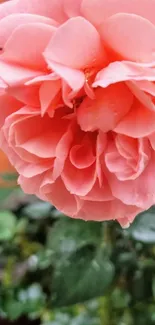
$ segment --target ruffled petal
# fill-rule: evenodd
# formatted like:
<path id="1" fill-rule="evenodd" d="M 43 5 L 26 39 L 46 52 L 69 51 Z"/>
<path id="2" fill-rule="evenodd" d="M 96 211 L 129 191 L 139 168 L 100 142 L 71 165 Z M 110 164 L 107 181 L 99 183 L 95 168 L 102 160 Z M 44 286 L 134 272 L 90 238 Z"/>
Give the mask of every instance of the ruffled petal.
<path id="1" fill-rule="evenodd" d="M 147 138 L 141 139 L 134 139 L 126 136 L 120 135 L 116 135 L 115 142 L 109 142 L 108 146 L 105 153 L 105 163 L 108 169 L 112 173 L 114 173 L 117 178 L 121 181 L 129 180 L 133 180 L 139 177 L 146 168 L 150 158 L 151 152 L 149 142 Z"/>
<path id="2" fill-rule="evenodd" d="M 121 84 L 117 83 L 119 84 L 112 85 L 104 89 L 97 89 L 95 93 L 96 97 L 93 101 L 88 97 L 84 100 L 80 106 L 77 111 L 77 116 L 78 122 L 83 131 L 93 131 L 98 129 L 104 132 L 108 132 L 110 130 L 114 129 L 121 119 L 127 114 L 130 109 L 133 102 L 133 97 L 132 93 L 128 89 L 128 88 L 125 84 Z"/>
<path id="3" fill-rule="evenodd" d="M 124 204 L 119 200 L 115 199 L 112 200 L 104 202 L 101 202 L 85 201 L 83 206 L 79 213 L 75 216 L 78 218 L 86 220 L 94 220 L 99 221 L 123 219 L 125 218 L 132 221 L 133 219 L 137 214 L 140 210 L 138 207 Z"/>
<path id="4" fill-rule="evenodd" d="M 119 54 L 121 58 L 137 62 L 151 62 L 155 60 L 155 52 L 154 48 L 155 36 L 155 27 L 152 23 L 145 19 L 139 16 L 133 14 L 129 14 L 119 13 L 109 18 L 104 22 L 100 28 L 100 33 L 101 37 L 107 46 L 111 48 L 115 53 Z"/>
<path id="5" fill-rule="evenodd" d="M 100 71 L 97 75 L 94 84 L 93 82 L 93 87 L 97 87 L 99 86 L 104 88 L 114 83 L 133 80 L 136 81 L 144 81 L 146 80 L 151 81 L 155 81 L 155 68 L 153 67 L 148 67 L 147 65 L 126 61 L 117 61 L 111 63 L 105 68 L 101 70 Z"/>
<path id="6" fill-rule="evenodd" d="M 90 21 L 95 25 L 99 26 L 102 22 L 111 16 L 118 13 L 123 13 L 136 14 L 145 18 L 149 20 L 154 24 L 155 24 L 155 17 L 154 13 L 155 9 L 155 0 L 141 0 L 139 3 L 139 0 L 131 0 L 127 1 L 121 0 L 83 0 L 82 3 L 81 7 L 81 11 L 84 17 Z"/>
<path id="7" fill-rule="evenodd" d="M 13 14 L 8 16 L 1 20 L 0 21 L 0 47 L 3 48 L 5 44 L 13 32 L 19 25 L 23 24 L 38 23 L 45 24 L 53 26 L 57 26 L 58 24 L 53 20 L 49 18 L 37 15 L 29 14 L 24 14 L 16 13 L 18 14 Z"/>
<path id="8" fill-rule="evenodd" d="M 85 136 L 83 140 L 80 144 L 73 146 L 70 152 L 70 155 L 69 155 L 72 165 L 78 169 L 88 168 L 89 167 L 95 162 L 96 158 L 93 152 L 93 144 L 91 140 L 88 136 Z"/>
<path id="9" fill-rule="evenodd" d="M 81 17 L 77 17 L 70 19 L 65 23 L 59 27 L 55 34 L 48 45 L 45 51 L 45 57 L 49 60 L 71 68 L 78 69 L 85 68 L 92 65 L 92 64 L 97 65 L 105 59 L 105 55 L 102 45 L 101 47 L 101 42 L 100 37 L 97 31 L 92 24 L 91 25 L 88 21 Z"/>
<path id="10" fill-rule="evenodd" d="M 28 194 L 39 195 L 39 190 L 41 185 L 44 178 L 44 173 L 42 174 L 28 178 L 24 176 L 20 175 L 18 179 L 18 183 L 21 187 L 24 192 Z"/>
<path id="11" fill-rule="evenodd" d="M 39 92 L 40 101 L 41 105 L 41 111 L 42 117 L 45 114 L 49 107 L 52 102 L 55 98 L 59 92 L 61 88 L 61 84 L 60 80 L 57 80 L 53 81 L 44 81 L 41 86 Z"/>
<path id="12" fill-rule="evenodd" d="M 2 18 L 10 14 L 17 13 L 29 13 L 33 14 L 40 15 L 51 18 L 61 23 L 67 19 L 67 17 L 64 12 L 63 7 L 63 0 L 58 0 L 60 1 L 54 0 L 46 0 L 46 2 L 43 0 L 11 0 L 13 1 L 8 1 L 3 4 L 1 4 L 0 9 L 0 18 Z"/>
<path id="13" fill-rule="evenodd" d="M 22 107 L 22 106 L 21 102 L 11 96 L 5 94 L 0 96 L 0 106 L 2 109 L 1 108 L 0 121 L 0 128 L 2 127 L 4 123 L 6 118 L 10 115 L 15 112 Z"/>
<path id="14" fill-rule="evenodd" d="M 20 25 L 12 34 L 6 43 L 4 51 L 2 55 L 1 54 L 1 59 L 7 61 L 20 65 L 23 67 L 27 67 L 29 68 L 42 70 L 46 69 L 47 65 L 42 54 L 47 45 L 51 38 L 55 30 L 55 28 L 51 26 L 44 24 L 38 23 L 33 24 Z M 24 38 L 24 43 L 23 41 Z M 35 43 L 34 41 L 35 38 Z"/>
<path id="15" fill-rule="evenodd" d="M 136 206 L 144 210 L 148 209 L 149 208 L 153 205 L 155 204 L 155 186 L 154 177 L 151 176 L 155 174 L 155 153 L 153 152 L 152 151 L 152 155 L 148 165 L 147 166 L 143 172 L 138 178 L 134 180 L 124 181 L 120 181 L 116 178 L 114 174 L 108 174 L 108 177 L 109 183 L 111 187 L 113 195 L 127 205 L 131 205 Z"/>
<path id="16" fill-rule="evenodd" d="M 44 74 L 43 71 L 39 71 L 29 68 L 14 64 L 15 63 L 10 63 L 2 61 L 0 61 L 0 76 L 6 84 L 10 86 L 11 87 L 15 87 L 21 85 L 34 78 L 40 76 Z"/>
<path id="17" fill-rule="evenodd" d="M 65 164 L 64 170 L 62 174 L 62 178 L 65 185 L 68 191 L 72 194 L 83 196 L 90 192 L 95 182 L 96 178 L 95 164 L 94 164 L 87 168 L 79 169 L 78 169 L 74 166 L 71 163 L 68 158 Z"/>
<path id="18" fill-rule="evenodd" d="M 51 67 L 52 70 L 69 85 L 70 88 L 76 93 L 84 86 L 85 80 L 85 76 L 83 72 L 79 70 L 74 69 L 61 65 L 51 61 L 48 61 L 49 67 Z"/>
<path id="19" fill-rule="evenodd" d="M 103 202 L 113 200 L 114 198 L 112 194 L 111 190 L 107 181 L 105 177 L 102 187 L 101 185 L 100 187 L 99 181 L 97 179 L 93 187 L 90 192 L 86 195 L 81 197 L 82 200 L 87 201 L 91 201 L 96 202 L 94 201 Z"/>
<path id="20" fill-rule="evenodd" d="M 54 184 L 51 184 L 50 189 L 50 193 L 47 193 L 46 196 L 47 200 L 48 200 L 59 210 L 63 213 L 70 216 L 75 217 L 78 212 L 80 209 L 82 204 L 80 203 L 80 199 L 77 199 L 74 195 L 69 193 L 61 179 L 60 177 Z"/>
<path id="21" fill-rule="evenodd" d="M 15 98 L 23 103 L 23 106 L 27 105 L 29 106 L 40 107 L 39 92 L 39 86 L 37 85 L 28 86 L 22 85 L 24 86 L 10 87 L 8 88 L 7 93 L 11 96 Z"/>
<path id="22" fill-rule="evenodd" d="M 139 102 L 136 99 L 129 113 L 124 116 L 114 130 L 115 131 L 121 134 L 122 134 L 133 137 L 134 138 L 138 138 L 147 136 L 154 132 L 155 132 L 155 111 L 152 111 L 148 109 Z"/>
<path id="23" fill-rule="evenodd" d="M 18 0 L 12 0 L 11 2 L 9 1 L 5 1 L 5 2 L 0 4 L 0 21 L 3 18 L 16 12 L 18 12 L 18 10 L 15 10 L 16 5 L 17 1 Z"/>

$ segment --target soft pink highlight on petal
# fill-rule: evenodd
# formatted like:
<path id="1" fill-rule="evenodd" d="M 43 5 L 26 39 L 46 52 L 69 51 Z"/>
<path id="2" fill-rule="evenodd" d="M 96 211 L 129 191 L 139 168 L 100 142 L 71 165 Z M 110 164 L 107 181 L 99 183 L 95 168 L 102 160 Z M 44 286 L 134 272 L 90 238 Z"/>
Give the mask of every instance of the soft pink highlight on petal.
<path id="1" fill-rule="evenodd" d="M 125 81 L 135 80 L 136 81 L 144 81 L 146 80 L 151 81 L 155 81 L 155 64 L 153 64 L 153 68 L 146 65 L 136 63 L 128 61 L 115 61 L 117 62 L 113 62 L 103 69 L 99 71 L 99 72 L 96 77 L 96 79 L 93 85 L 95 87 L 99 86 L 104 88 L 114 83 Z"/>
<path id="2" fill-rule="evenodd" d="M 56 32 L 51 41 L 47 47 L 45 53 L 46 58 L 50 60 L 71 68 L 80 69 L 90 66 L 94 61 L 95 65 L 102 60 L 104 60 L 104 51 L 101 46 L 101 42 L 100 37 L 96 29 L 87 21 L 81 17 L 77 17 L 69 20 L 60 27 Z M 76 32 L 76 37 L 74 36 Z"/>
<path id="3" fill-rule="evenodd" d="M 63 2 L 64 10 L 68 17 L 80 16 L 81 8 L 81 6 L 82 0 L 63 0 Z"/>
<path id="4" fill-rule="evenodd" d="M 6 2 L 0 6 L 0 18 L 2 18 L 10 14 L 19 13 L 27 13 L 45 16 L 54 19 L 59 22 L 61 23 L 66 20 L 67 17 L 64 12 L 63 7 L 63 0 L 58 0 L 60 1 L 54 0 L 46 0 L 46 2 L 42 0 L 38 1 L 39 0 L 12 0 L 8 2 Z"/>
<path id="5" fill-rule="evenodd" d="M 155 6 L 155 0 L 141 0 L 139 4 L 139 0 L 132 0 L 128 1 L 120 0 L 88 0 L 84 0 L 82 1 L 81 10 L 82 14 L 95 25 L 99 25 L 105 20 L 113 15 L 118 13 L 122 13 L 135 14 L 143 17 L 155 24 L 155 18 L 154 14 Z"/>
<path id="6" fill-rule="evenodd" d="M 65 80 L 68 85 L 76 92 L 77 92 L 84 86 L 85 78 L 84 73 L 81 71 L 64 66 L 51 61 L 48 61 L 49 67 L 51 67 L 56 74 L 64 80 Z M 46 58 L 46 55 L 45 56 Z"/>
<path id="7" fill-rule="evenodd" d="M 133 101 L 133 97 L 131 93 L 125 84 L 116 84 L 112 85 L 105 89 L 97 89 L 95 93 L 95 99 L 93 100 L 86 98 L 81 105 L 78 110 L 77 115 L 79 124 L 84 131 L 93 131 L 99 129 L 104 132 L 114 129 L 120 120 L 127 114 L 131 107 Z"/>
<path id="8" fill-rule="evenodd" d="M 5 17 L 4 19 L 0 20 L 0 43 L 1 47 L 3 47 L 13 32 L 18 26 L 22 24 L 39 23 L 55 26 L 59 25 L 53 20 L 46 17 L 41 16 L 37 15 L 29 14 L 13 14 L 13 15 Z"/>
<path id="9" fill-rule="evenodd" d="M 42 115 L 44 115 L 48 109 L 53 100 L 55 99 L 59 92 L 61 88 L 61 84 L 60 80 L 56 80 L 54 81 L 44 81 L 41 86 L 40 89 L 39 93 L 41 108 Z"/>
<path id="10" fill-rule="evenodd" d="M 139 16 L 135 15 L 125 14 L 121 13 L 113 16 L 108 19 L 104 22 L 100 28 L 101 37 L 107 45 L 124 59 L 127 59 L 133 61 L 146 62 L 150 62 L 155 60 L 154 44 L 155 40 L 155 26 L 147 20 Z M 140 36 L 143 35 L 143 37 Z"/>
<path id="11" fill-rule="evenodd" d="M 1 56 L 2 60 L 6 60 L 15 64 L 19 64 L 36 70 L 39 69 L 41 70 L 46 68 L 47 65 L 43 58 L 42 53 L 46 47 L 51 38 L 53 33 L 55 32 L 55 28 L 51 26 L 44 24 L 38 23 L 33 24 L 24 24 L 16 28 L 8 40 L 5 45 L 5 51 Z M 23 37 L 25 42 L 21 45 Z M 35 43 L 34 41 L 35 38 Z"/>
<path id="12" fill-rule="evenodd" d="M 11 1 L 6 1 L 0 5 L 0 19 L 1 19 L 14 13 L 15 12 L 15 8 L 17 1 L 18 0 L 13 0 L 10 2 Z"/>
<path id="13" fill-rule="evenodd" d="M 119 133 L 136 138 L 138 138 L 147 136 L 155 131 L 155 111 L 148 110 L 148 109 L 139 102 L 135 101 L 135 102 L 132 107 L 132 108 L 126 116 L 122 118 L 122 119 L 119 124 L 118 124 L 114 130 Z"/>
<path id="14" fill-rule="evenodd" d="M 41 71 L 33 70 L 30 68 L 29 68 L 14 64 L 15 63 L 9 63 L 4 61 L 0 61 L 0 75 L 3 80 L 7 85 L 15 87 L 16 86 L 22 85 L 26 82 L 33 78 L 34 78 L 43 74 L 43 72 Z"/>

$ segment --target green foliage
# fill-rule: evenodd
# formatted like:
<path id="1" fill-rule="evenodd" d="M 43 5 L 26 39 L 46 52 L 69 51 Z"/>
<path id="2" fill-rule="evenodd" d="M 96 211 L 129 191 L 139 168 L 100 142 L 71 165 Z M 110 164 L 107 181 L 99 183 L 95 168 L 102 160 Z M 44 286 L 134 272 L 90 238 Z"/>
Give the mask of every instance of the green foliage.
<path id="1" fill-rule="evenodd" d="M 32 197 L 26 196 L 18 190 L 11 189 L 6 196 L 5 188 L 1 201 L 0 220 L 0 317 L 14 321 L 25 315 L 31 320 L 40 319 L 40 325 L 147 325 L 155 324 L 155 228 L 154 224 L 155 214 L 155 207 L 137 217 L 134 223 L 128 230 L 124 230 L 115 222 L 102 223 L 94 222 L 86 222 L 65 217 L 57 211 L 48 203 L 42 202 Z"/>
<path id="2" fill-rule="evenodd" d="M 57 264 L 53 274 L 52 283 L 52 290 L 53 294 L 52 301 L 54 305 L 58 306 L 72 304 L 85 301 L 104 294 L 106 289 L 111 283 L 113 279 L 114 273 L 114 268 L 111 262 L 105 258 L 100 251 L 94 252 L 93 251 L 92 247 L 78 251 L 65 261 L 61 261 Z"/>
<path id="3" fill-rule="evenodd" d="M 12 193 L 12 188 L 2 188 L 4 189 L 0 188 L 0 202 L 2 202 L 8 198 Z"/>
<path id="4" fill-rule="evenodd" d="M 51 208 L 52 209 L 50 204 L 46 202 L 35 202 L 33 203 L 32 203 L 27 206 L 22 210 L 22 214 L 28 216 L 29 218 L 36 219 L 42 219 L 50 216 L 51 212 Z"/>
<path id="5" fill-rule="evenodd" d="M 8 211 L 0 211 L 0 241 L 9 241 L 14 235 L 16 228 L 16 222 L 17 224 L 16 216 L 12 213 Z"/>
<path id="6" fill-rule="evenodd" d="M 54 254 L 57 259 L 61 258 L 66 260 L 66 255 L 70 255 L 70 254 L 75 252 L 79 249 L 88 245 L 92 245 L 96 246 L 100 243 L 102 227 L 99 223 L 91 222 L 86 223 L 81 220 L 77 220 L 75 219 L 73 223 L 72 220 L 68 218 L 62 217 L 53 225 L 49 231 L 48 235 L 47 242 L 48 247 L 52 250 Z"/>
<path id="7" fill-rule="evenodd" d="M 155 209 L 153 206 L 149 211 L 141 214 L 137 217 L 134 223 L 130 228 L 129 231 L 133 239 L 140 241 L 147 244 L 154 244 L 155 242 Z"/>
<path id="8" fill-rule="evenodd" d="M 17 181 L 17 173 L 0 173 L 0 177 L 5 181 L 9 181 L 7 182 L 14 181 L 12 182 Z"/>

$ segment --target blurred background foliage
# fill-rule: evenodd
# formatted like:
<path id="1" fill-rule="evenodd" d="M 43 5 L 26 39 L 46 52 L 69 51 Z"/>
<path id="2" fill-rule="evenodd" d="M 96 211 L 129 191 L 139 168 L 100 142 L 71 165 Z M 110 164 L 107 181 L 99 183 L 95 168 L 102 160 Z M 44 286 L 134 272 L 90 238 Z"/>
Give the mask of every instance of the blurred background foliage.
<path id="1" fill-rule="evenodd" d="M 0 170 L 0 319 L 0 324 L 47 325 L 146 325 L 155 324 L 155 207 L 138 216 L 132 226 L 127 230 L 122 230 L 116 222 L 97 223 L 71 219 L 64 216 L 48 203 L 43 202 L 32 196 L 25 195 L 16 185 L 16 176 L 13 169 L 5 162 Z"/>

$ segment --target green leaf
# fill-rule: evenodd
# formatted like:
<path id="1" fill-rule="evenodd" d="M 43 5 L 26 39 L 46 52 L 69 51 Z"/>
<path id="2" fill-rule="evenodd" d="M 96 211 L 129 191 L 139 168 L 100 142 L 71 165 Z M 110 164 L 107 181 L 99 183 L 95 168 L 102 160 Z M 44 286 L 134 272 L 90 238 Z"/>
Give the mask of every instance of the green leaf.
<path id="1" fill-rule="evenodd" d="M 18 298 L 21 303 L 22 301 L 23 307 L 23 309 L 24 313 L 28 313 L 29 314 L 33 313 L 37 314 L 43 308 L 45 301 L 45 295 L 43 292 L 41 285 L 36 283 L 35 285 L 35 283 L 33 284 L 25 290 L 20 290 L 18 294 Z"/>
<path id="2" fill-rule="evenodd" d="M 92 249 L 84 248 L 86 249 L 82 249 L 71 256 L 68 260 L 60 261 L 59 265 L 57 264 L 53 275 L 52 282 L 52 304 L 56 306 L 63 306 L 76 303 L 85 301 L 89 299 L 103 295 L 113 279 L 114 273 L 114 268 L 110 261 L 104 258 L 102 252 L 95 253 Z"/>
<path id="3" fill-rule="evenodd" d="M 65 313 L 59 312 L 57 312 L 53 321 L 44 323 L 43 325 L 99 325 L 99 319 L 94 317 L 91 317 L 91 315 L 87 315 L 86 313 L 82 312 L 77 316 L 75 317 L 71 317 L 71 315 Z"/>
<path id="4" fill-rule="evenodd" d="M 145 299 L 146 293 L 146 289 L 148 285 L 148 283 L 146 281 L 144 273 L 140 270 L 137 270 L 134 275 L 134 276 L 130 285 L 132 296 L 136 301 L 140 301 L 144 299 Z"/>
<path id="5" fill-rule="evenodd" d="M 8 300 L 5 305 L 5 313 L 7 314 L 7 318 L 11 320 L 12 321 L 14 321 L 18 319 L 23 313 L 23 306 L 22 302 L 16 301 L 18 300 L 9 299 Z"/>
<path id="6" fill-rule="evenodd" d="M 18 174 L 16 173 L 0 173 L 0 176 L 3 180 L 11 182 L 10 181 L 12 182 L 13 180 L 13 182 L 16 181 L 17 181 Z"/>
<path id="7" fill-rule="evenodd" d="M 13 236 L 15 232 L 16 228 L 16 222 L 17 222 L 16 218 L 14 214 L 8 211 L 0 211 L 0 241 L 5 241 L 10 240 Z"/>
<path id="8" fill-rule="evenodd" d="M 56 219 L 64 217 L 64 214 L 60 212 L 60 211 L 55 208 L 53 208 L 51 214 L 52 218 Z"/>
<path id="9" fill-rule="evenodd" d="M 33 219 L 41 219 L 49 216 L 51 212 L 52 207 L 50 203 L 46 202 L 39 201 L 31 204 L 30 204 L 23 209 L 22 210 L 22 214 L 27 216 Z"/>
<path id="10" fill-rule="evenodd" d="M 52 249 L 55 254 L 58 258 L 62 258 L 61 257 L 65 259 L 71 254 L 84 246 L 89 245 L 98 245 L 101 239 L 101 234 L 102 228 L 100 223 L 94 222 L 86 222 L 81 220 L 77 220 L 69 218 L 63 217 L 55 223 L 55 224 L 50 230 L 48 236 L 47 244 L 48 248 Z"/>
<path id="11" fill-rule="evenodd" d="M 154 301 L 155 299 L 155 275 L 152 280 L 152 290 Z"/>
<path id="12" fill-rule="evenodd" d="M 131 300 L 131 295 L 130 297 L 129 293 L 124 290 L 117 287 L 117 288 L 114 289 L 111 295 L 112 305 L 114 308 L 119 309 L 124 309 L 128 307 Z"/>
<path id="13" fill-rule="evenodd" d="M 135 221 L 128 231 L 132 238 L 138 241 L 140 241 L 147 244 L 155 243 L 155 209 L 154 207 L 139 215 L 135 220 Z"/>
<path id="14" fill-rule="evenodd" d="M 6 200 L 12 193 L 14 189 L 15 188 L 0 188 L 0 201 Z"/>

